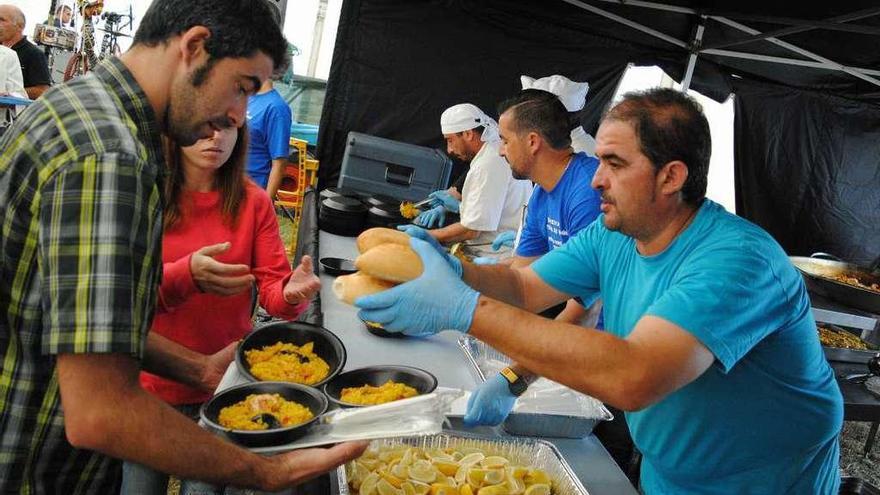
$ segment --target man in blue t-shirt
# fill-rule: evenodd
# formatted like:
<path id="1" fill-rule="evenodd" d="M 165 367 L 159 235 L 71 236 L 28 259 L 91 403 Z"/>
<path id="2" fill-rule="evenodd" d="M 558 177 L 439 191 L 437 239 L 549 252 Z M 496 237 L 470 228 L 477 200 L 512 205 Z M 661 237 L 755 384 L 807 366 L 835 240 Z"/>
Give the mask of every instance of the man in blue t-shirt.
<path id="1" fill-rule="evenodd" d="M 599 221 L 524 269 L 464 264 L 421 239 L 410 240 L 425 265 L 421 277 L 392 289 L 355 300 L 363 319 L 381 324 L 388 331 L 427 336 L 446 328 L 467 331 L 540 375 L 577 389 L 624 410 L 635 442 L 642 454 L 641 487 L 647 494 L 726 493 L 837 494 L 839 483 L 839 434 L 843 417 L 842 398 L 831 369 L 823 355 L 804 282 L 779 245 L 765 231 L 704 198 L 711 145 L 708 123 L 697 102 L 669 88 L 628 94 L 605 115 L 596 137 L 600 165 L 591 184 L 603 194 Z M 601 332 L 539 318 L 534 312 L 572 296 L 591 297 L 598 292 L 604 300 L 606 331 Z M 492 379 L 497 387 L 480 391 L 502 401 L 526 388 L 519 376 L 508 371 Z"/>
<path id="2" fill-rule="evenodd" d="M 247 173 L 256 183 L 266 190 L 270 198 L 274 199 L 283 177 L 284 169 L 288 163 L 290 132 L 292 117 L 290 108 L 278 92 L 274 90 L 272 80 L 266 80 L 257 93 L 248 100 L 247 121 L 249 133 L 249 141 L 247 157 Z"/>

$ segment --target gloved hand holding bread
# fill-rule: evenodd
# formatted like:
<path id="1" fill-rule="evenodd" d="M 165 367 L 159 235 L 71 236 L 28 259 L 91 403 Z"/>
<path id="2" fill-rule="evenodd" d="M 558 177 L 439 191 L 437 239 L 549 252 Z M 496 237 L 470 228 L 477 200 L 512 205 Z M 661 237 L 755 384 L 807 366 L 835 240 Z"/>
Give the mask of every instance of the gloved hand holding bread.
<path id="1" fill-rule="evenodd" d="M 410 236 L 403 232 L 386 228 L 377 227 L 366 230 L 358 236 L 356 243 L 360 254 L 354 263 L 360 272 L 336 278 L 333 287 L 334 294 L 341 300 L 352 305 L 358 297 L 386 290 L 397 284 L 417 278 L 423 271 L 422 261 L 410 246 Z"/>
<path id="2" fill-rule="evenodd" d="M 445 329 L 468 331 L 479 294 L 461 281 L 461 263 L 456 259 L 450 263 L 448 256 L 436 242 L 425 242 L 420 231 L 413 231 L 411 236 L 405 233 L 383 228 L 374 228 L 363 232 L 356 242 L 361 255 L 354 261 L 359 273 L 336 278 L 333 289 L 338 298 L 363 310 L 358 314 L 362 319 L 379 323 L 387 330 L 413 336 L 428 336 Z"/>

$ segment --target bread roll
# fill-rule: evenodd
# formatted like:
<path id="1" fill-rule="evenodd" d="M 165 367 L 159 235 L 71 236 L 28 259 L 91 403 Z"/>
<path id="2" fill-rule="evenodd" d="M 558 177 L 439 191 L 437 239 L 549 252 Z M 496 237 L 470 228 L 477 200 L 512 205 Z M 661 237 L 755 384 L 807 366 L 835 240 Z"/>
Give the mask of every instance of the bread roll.
<path id="1" fill-rule="evenodd" d="M 376 246 L 359 256 L 355 261 L 355 266 L 362 272 L 373 277 L 388 281 L 401 283 L 415 279 L 422 274 L 423 266 L 421 259 L 411 247 L 398 244 L 388 243 Z"/>
<path id="2" fill-rule="evenodd" d="M 374 247 L 382 244 L 393 243 L 408 246 L 410 245 L 410 236 L 403 232 L 394 229 L 379 227 L 375 227 L 364 231 L 358 236 L 356 241 L 357 247 L 360 253 L 365 253 Z"/>
<path id="3" fill-rule="evenodd" d="M 340 276 L 336 278 L 333 284 L 333 291 L 337 298 L 349 304 L 353 304 L 356 299 L 362 296 L 372 294 L 386 290 L 394 286 L 395 284 L 382 280 L 374 278 L 358 272 L 350 275 Z"/>

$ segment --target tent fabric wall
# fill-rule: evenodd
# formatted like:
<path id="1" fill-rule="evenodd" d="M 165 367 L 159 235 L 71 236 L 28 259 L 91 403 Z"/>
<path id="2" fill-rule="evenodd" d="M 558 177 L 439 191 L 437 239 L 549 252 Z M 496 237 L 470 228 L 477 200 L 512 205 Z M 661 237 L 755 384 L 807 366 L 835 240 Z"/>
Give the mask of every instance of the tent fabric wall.
<path id="1" fill-rule="evenodd" d="M 495 0 L 476 1 L 387 1 L 347 0 L 343 5 L 320 128 L 318 157 L 321 162 L 321 187 L 335 186 L 348 132 L 355 131 L 410 143 L 446 149 L 439 127 L 439 116 L 446 107 L 463 102 L 474 103 L 493 117 L 497 117 L 497 104 L 520 91 L 520 74 L 538 77 L 559 73 L 577 81 L 590 81 L 588 104 L 579 116 L 588 132 L 594 132 L 602 112 L 612 97 L 629 60 L 645 57 L 644 53 L 626 44 L 591 35 L 588 25 L 579 24 L 572 16 L 584 14 L 582 10 L 560 2 L 540 2 L 543 7 L 537 10 L 534 3 Z"/>
<path id="2" fill-rule="evenodd" d="M 737 201 L 737 212 L 770 232 L 790 255 L 809 255 L 815 252 L 832 253 L 848 261 L 867 266 L 880 254 L 880 107 L 829 95 L 766 84 L 756 84 L 743 81 L 736 85 L 734 146 Z"/>

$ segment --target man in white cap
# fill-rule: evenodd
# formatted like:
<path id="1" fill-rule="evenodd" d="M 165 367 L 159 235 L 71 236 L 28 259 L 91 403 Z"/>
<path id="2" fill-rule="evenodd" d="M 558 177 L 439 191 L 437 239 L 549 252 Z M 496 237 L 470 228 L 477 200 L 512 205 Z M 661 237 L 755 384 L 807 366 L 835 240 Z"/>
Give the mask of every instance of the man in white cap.
<path id="1" fill-rule="evenodd" d="M 415 224 L 425 227 L 431 227 L 437 224 L 441 227 L 428 232 L 440 242 L 456 242 L 474 240 L 473 244 L 486 243 L 486 246 L 474 246 L 479 254 L 500 253 L 492 251 L 489 245 L 499 232 L 516 228 L 522 207 L 527 203 L 532 189 L 531 181 L 514 179 L 508 164 L 499 154 L 500 142 L 496 122 L 473 104 L 463 103 L 448 108 L 441 116 L 441 129 L 447 144 L 447 153 L 471 164 L 470 169 L 464 182 L 460 206 L 439 192 L 431 193 L 435 200 L 434 208 L 417 217 Z M 455 211 L 457 205 L 460 216 L 460 222 L 443 227 L 443 220 L 447 211 Z"/>

